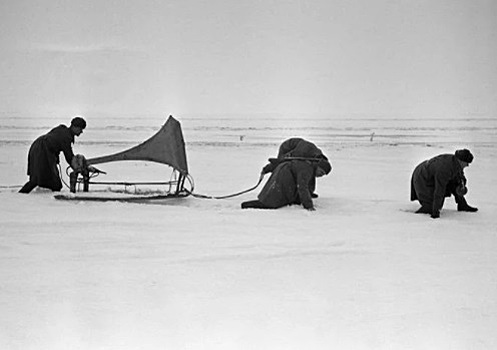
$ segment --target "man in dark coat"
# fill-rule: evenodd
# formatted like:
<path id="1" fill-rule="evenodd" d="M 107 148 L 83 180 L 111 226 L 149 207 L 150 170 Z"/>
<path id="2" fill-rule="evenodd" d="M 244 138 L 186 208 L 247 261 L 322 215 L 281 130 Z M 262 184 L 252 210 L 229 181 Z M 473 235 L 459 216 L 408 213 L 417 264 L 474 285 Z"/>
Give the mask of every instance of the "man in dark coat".
<path id="1" fill-rule="evenodd" d="M 297 138 L 292 138 L 283 142 L 279 149 L 278 158 L 270 158 L 270 163 L 263 168 L 262 174 L 272 172 L 271 176 L 258 196 L 258 200 L 255 200 L 242 203 L 242 208 L 275 209 L 285 206 L 294 204 L 298 204 L 309 210 L 314 210 L 312 198 L 318 196 L 314 195 L 315 187 L 315 179 L 328 174 L 331 170 L 331 165 L 325 155 L 312 143 L 303 139 Z"/>
<path id="2" fill-rule="evenodd" d="M 455 154 L 442 154 L 421 163 L 416 167 L 412 175 L 411 182 L 411 201 L 418 200 L 422 207 L 415 213 L 421 213 L 430 214 L 432 218 L 438 218 L 444 203 L 445 198 L 454 195 L 458 211 L 476 212 L 479 209 L 469 206 L 464 196 L 467 192 L 466 183 L 467 182 L 463 172 L 464 168 L 472 162 L 473 156 L 470 151 L 465 149 L 455 151 Z"/>
<path id="3" fill-rule="evenodd" d="M 278 153 L 277 159 L 281 159 L 291 157 L 298 157 L 315 158 L 324 156 L 323 152 L 313 143 L 304 139 L 300 138 L 290 138 L 285 141 L 280 145 Z"/>
<path id="4" fill-rule="evenodd" d="M 30 148 L 28 156 L 28 168 L 27 173 L 29 176 L 29 181 L 20 189 L 19 193 L 29 193 L 37 186 L 47 188 L 53 191 L 61 191 L 62 185 L 57 167 L 59 163 L 59 155 L 62 151 L 67 162 L 74 168 L 74 154 L 72 148 L 75 136 L 81 135 L 86 125 L 85 120 L 79 116 L 72 119 L 70 127 L 63 125 L 59 125 L 46 134 L 39 137 L 34 141 Z"/>

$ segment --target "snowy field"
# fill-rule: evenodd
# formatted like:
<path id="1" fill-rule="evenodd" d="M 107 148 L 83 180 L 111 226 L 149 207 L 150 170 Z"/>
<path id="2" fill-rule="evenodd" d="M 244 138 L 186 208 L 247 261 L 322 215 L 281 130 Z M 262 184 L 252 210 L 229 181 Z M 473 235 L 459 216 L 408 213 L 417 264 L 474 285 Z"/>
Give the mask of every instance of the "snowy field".
<path id="1" fill-rule="evenodd" d="M 42 349 L 412 349 L 497 349 L 497 304 L 497 119 L 478 117 L 448 119 L 344 118 L 305 118 L 174 116 L 182 123 L 190 171 L 195 181 L 195 193 L 224 196 L 254 186 L 266 159 L 276 155 L 279 143 L 290 136 L 300 136 L 315 142 L 327 154 L 333 166 L 332 174 L 317 181 L 316 211 L 310 212 L 294 206 L 274 211 L 240 210 L 240 202 L 255 198 L 261 187 L 251 193 L 225 200 L 206 200 L 191 197 L 152 204 L 69 202 L 55 201 L 52 193 L 38 190 L 27 196 L 15 192 L 26 180 L 26 157 L 31 141 L 57 124 L 70 122 L 59 118 L 33 118 L 2 116 L 0 122 L 0 207 L 0 349 L 19 350 Z M 460 148 L 470 148 L 476 158 L 466 171 L 469 189 L 468 202 L 480 209 L 478 213 L 458 213 L 452 198 L 447 200 L 439 220 L 413 213 L 419 205 L 409 201 L 410 176 L 417 163 L 441 153 L 451 153 Z M 91 157 L 110 154 L 138 144 L 156 132 L 168 117 L 97 118 L 87 115 L 88 127 L 76 141 L 75 152 Z M 169 169 L 149 163 L 102 164 L 99 168 L 132 180 L 142 179 L 168 180 Z"/>

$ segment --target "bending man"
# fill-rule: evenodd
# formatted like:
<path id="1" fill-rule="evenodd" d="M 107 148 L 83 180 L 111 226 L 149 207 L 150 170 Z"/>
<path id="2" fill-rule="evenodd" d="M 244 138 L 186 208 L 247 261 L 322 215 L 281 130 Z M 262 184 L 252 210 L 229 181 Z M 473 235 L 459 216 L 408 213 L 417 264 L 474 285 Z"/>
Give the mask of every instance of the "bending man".
<path id="1" fill-rule="evenodd" d="M 79 167 L 78 162 L 78 158 L 74 156 L 72 145 L 76 136 L 81 135 L 86 126 L 86 121 L 80 117 L 76 117 L 72 119 L 70 127 L 63 125 L 59 125 L 46 134 L 39 137 L 34 141 L 30 148 L 28 156 L 28 168 L 27 173 L 29 176 L 29 181 L 20 189 L 19 193 L 29 193 L 37 186 L 47 188 L 53 191 L 60 191 L 62 188 L 62 184 L 57 166 L 59 163 L 59 153 L 63 153 L 68 164 L 75 170 Z"/>
<path id="2" fill-rule="evenodd" d="M 325 155 L 312 143 L 303 139 L 297 138 L 292 138 L 283 142 L 279 149 L 278 158 L 269 158 L 270 163 L 263 168 L 262 174 L 272 172 L 271 176 L 263 188 L 258 196 L 258 200 L 255 200 L 242 203 L 242 208 L 275 209 L 285 206 L 295 204 L 302 205 L 305 209 L 315 210 L 312 199 L 318 196 L 314 194 L 315 188 L 315 179 L 328 174 L 331 170 L 331 165 Z"/>

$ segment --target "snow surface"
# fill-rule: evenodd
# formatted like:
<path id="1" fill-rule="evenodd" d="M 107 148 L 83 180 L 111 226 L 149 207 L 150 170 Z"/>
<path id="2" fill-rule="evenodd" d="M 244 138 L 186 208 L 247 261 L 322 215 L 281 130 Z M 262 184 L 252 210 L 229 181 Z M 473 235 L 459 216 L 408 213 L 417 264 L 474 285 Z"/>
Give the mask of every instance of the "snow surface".
<path id="1" fill-rule="evenodd" d="M 253 186 L 266 159 L 276 155 L 279 143 L 289 136 L 301 136 L 317 143 L 329 157 L 333 166 L 332 174 L 317 181 L 316 211 L 310 212 L 295 206 L 273 211 L 240 210 L 241 201 L 255 199 L 259 189 L 239 197 L 223 200 L 206 200 L 191 197 L 152 204 L 71 202 L 54 200 L 51 192 L 38 190 L 30 195 L 17 194 L 15 186 L 26 182 L 26 154 L 33 139 L 64 120 L 53 118 L 24 118 L 3 116 L 0 127 L 1 218 L 0 223 L 0 349 L 35 349 L 497 349 L 497 185 L 497 122 L 493 118 L 471 117 L 448 120 L 427 119 L 325 118 L 310 119 L 179 117 L 185 137 L 190 171 L 196 182 L 195 193 L 224 196 Z M 469 187 L 468 202 L 480 208 L 478 213 L 457 213 L 452 197 L 447 200 L 439 220 L 413 213 L 419 205 L 409 201 L 409 178 L 419 161 L 463 147 L 470 147 L 476 158 L 466 171 Z M 163 117 L 88 119 L 89 126 L 75 144 L 75 151 L 90 157 L 109 154 L 134 146 L 153 134 L 166 121 Z M 137 162 L 100 165 L 102 169 L 131 180 L 136 177 L 160 180 L 167 176 L 163 166 Z"/>

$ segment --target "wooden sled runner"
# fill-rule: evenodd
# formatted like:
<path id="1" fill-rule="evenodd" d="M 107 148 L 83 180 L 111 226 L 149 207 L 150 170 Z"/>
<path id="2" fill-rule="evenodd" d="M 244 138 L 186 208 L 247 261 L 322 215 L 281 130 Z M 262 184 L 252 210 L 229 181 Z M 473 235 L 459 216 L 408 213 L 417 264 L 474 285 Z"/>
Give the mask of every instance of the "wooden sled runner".
<path id="1" fill-rule="evenodd" d="M 117 193 L 106 191 L 101 191 L 92 193 L 88 192 L 76 193 L 70 193 L 58 194 L 54 196 L 57 200 L 78 201 L 109 202 L 109 201 L 120 202 L 142 203 L 159 202 L 165 201 L 174 198 L 186 197 L 190 194 L 179 195 L 173 194 L 163 194 L 165 195 L 157 194 L 149 194 L 151 195 L 143 194 Z"/>
<path id="2" fill-rule="evenodd" d="M 71 184 L 70 188 L 71 192 L 54 195 L 56 199 L 63 200 L 92 201 L 107 201 L 144 202 L 186 197 L 193 192 L 193 180 L 188 172 L 185 144 L 180 123 L 170 115 L 166 122 L 158 132 L 147 140 L 140 144 L 127 150 L 110 155 L 87 159 L 82 171 L 70 173 Z M 172 169 L 172 173 L 168 181 L 141 182 L 137 181 L 94 181 L 93 179 L 102 172 L 93 166 L 95 165 L 121 161 L 147 161 L 166 165 Z M 149 185 L 161 186 L 166 189 L 159 191 L 136 191 L 137 187 Z M 125 188 L 121 191 L 105 190 L 94 190 L 94 187 L 99 185 Z M 136 189 L 131 194 L 127 189 L 131 187 Z"/>

